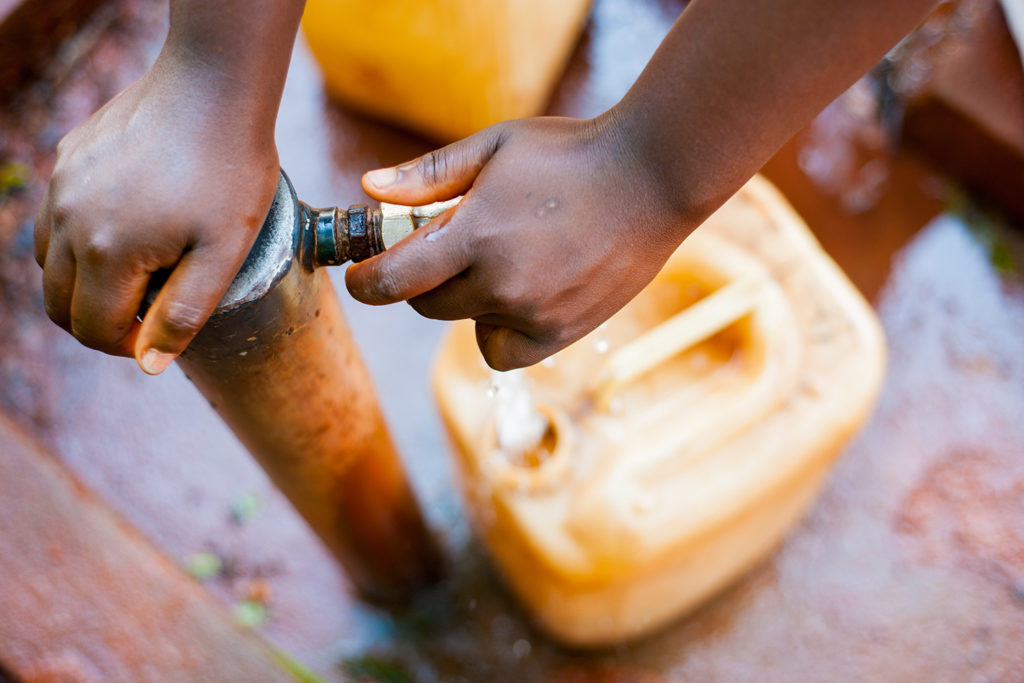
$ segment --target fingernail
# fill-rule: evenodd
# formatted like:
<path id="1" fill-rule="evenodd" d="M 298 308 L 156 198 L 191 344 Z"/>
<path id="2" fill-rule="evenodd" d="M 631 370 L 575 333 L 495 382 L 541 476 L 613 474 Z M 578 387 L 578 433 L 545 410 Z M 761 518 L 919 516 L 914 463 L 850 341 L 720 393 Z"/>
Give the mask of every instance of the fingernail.
<path id="1" fill-rule="evenodd" d="M 391 185 L 396 181 L 398 176 L 397 171 L 393 166 L 389 168 L 379 169 L 367 172 L 365 175 L 367 182 L 378 189 L 383 189 Z"/>
<path id="2" fill-rule="evenodd" d="M 139 362 L 140 366 L 145 373 L 152 375 L 157 375 L 163 372 L 176 358 L 175 354 L 158 351 L 157 349 L 151 348 L 144 352 Z"/>

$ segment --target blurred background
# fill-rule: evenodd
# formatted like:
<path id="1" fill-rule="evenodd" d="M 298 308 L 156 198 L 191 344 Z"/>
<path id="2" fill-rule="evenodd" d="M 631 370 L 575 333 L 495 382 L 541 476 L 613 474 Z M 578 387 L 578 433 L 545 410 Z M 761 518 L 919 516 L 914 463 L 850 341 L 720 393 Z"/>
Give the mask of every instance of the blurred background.
<path id="1" fill-rule="evenodd" d="M 876 413 L 833 470 L 821 500 L 775 553 L 691 616 L 639 643 L 588 653 L 566 651 L 537 634 L 492 571 L 463 519 L 440 421 L 428 389 L 428 370 L 445 325 L 419 317 L 405 305 L 369 309 L 348 298 L 340 268 L 331 275 L 430 523 L 441 535 L 452 569 L 444 583 L 403 610 L 379 610 L 355 599 L 340 568 L 177 367 L 156 378 L 144 376 L 133 362 L 92 353 L 50 322 L 42 309 L 41 273 L 32 256 L 32 226 L 60 137 L 140 75 L 155 58 L 167 30 L 167 4 L 159 0 L 1 0 L 0 5 L 0 516 L 0 681 L 127 681 L 125 671 L 144 671 L 149 680 L 178 680 L 173 666 L 216 644 L 220 655 L 201 680 L 531 681 L 789 680 L 1024 680 L 1024 233 L 1024 76 L 1008 13 L 994 0 L 945 2 L 928 21 L 785 146 L 763 169 L 804 218 L 823 245 L 875 307 L 889 340 L 889 373 Z M 322 72 L 300 33 L 276 128 L 281 161 L 303 200 L 317 207 L 366 201 L 358 182 L 362 171 L 410 159 L 494 116 L 522 115 L 496 104 L 452 131 L 409 120 L 387 123 L 328 95 Z M 609 108 L 627 90 L 685 4 L 673 0 L 594 0 L 580 34 L 566 30 L 565 59 L 555 56 L 532 96 L 550 114 L 587 117 Z M 57 514 L 88 521 L 89 538 L 63 536 Z M 90 552 L 108 561 L 101 570 L 87 562 Z M 139 566 L 152 584 L 135 584 Z"/>

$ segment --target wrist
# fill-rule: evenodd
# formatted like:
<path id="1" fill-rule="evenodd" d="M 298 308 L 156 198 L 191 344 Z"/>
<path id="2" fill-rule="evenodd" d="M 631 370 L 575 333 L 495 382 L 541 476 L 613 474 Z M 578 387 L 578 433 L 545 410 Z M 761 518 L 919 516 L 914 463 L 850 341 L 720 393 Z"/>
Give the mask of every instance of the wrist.
<path id="1" fill-rule="evenodd" d="M 250 76 L 252 69 L 221 55 L 213 56 L 198 52 L 191 46 L 184 46 L 168 37 L 163 49 L 145 77 L 148 82 L 148 92 L 164 100 L 172 100 L 177 110 L 188 108 L 223 126 L 233 121 L 244 122 L 246 127 L 263 137 L 269 134 L 272 138 L 283 85 L 263 82 L 257 77 Z"/>
<path id="2" fill-rule="evenodd" d="M 237 120 L 247 120 L 262 130 L 268 129 L 272 132 L 287 73 L 296 32 L 304 3 L 300 0 L 224 0 L 211 3 L 202 0 L 171 0 L 170 25 L 166 41 L 153 69 L 154 73 L 169 77 L 162 80 L 181 97 L 195 95 L 196 101 L 205 100 Z"/>
<path id="3" fill-rule="evenodd" d="M 657 224 L 664 226 L 667 232 L 665 238 L 678 244 L 722 203 L 705 192 L 706 184 L 692 182 L 696 172 L 688 169 L 684 144 L 661 135 L 655 130 L 645 112 L 637 111 L 624 101 L 593 120 L 608 149 L 609 158 L 616 161 L 622 172 L 639 191 L 648 212 Z"/>

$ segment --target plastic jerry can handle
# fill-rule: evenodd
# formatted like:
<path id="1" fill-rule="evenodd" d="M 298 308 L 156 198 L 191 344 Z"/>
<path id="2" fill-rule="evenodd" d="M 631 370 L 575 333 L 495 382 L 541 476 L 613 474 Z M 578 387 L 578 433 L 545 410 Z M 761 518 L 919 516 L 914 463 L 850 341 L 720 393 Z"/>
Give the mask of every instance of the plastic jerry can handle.
<path id="1" fill-rule="evenodd" d="M 747 315 L 757 306 L 764 284 L 763 277 L 753 276 L 733 281 L 646 332 L 611 355 L 602 366 L 594 393 L 595 403 L 600 410 L 607 411 L 612 397 L 616 391 L 682 352 L 707 339 Z"/>

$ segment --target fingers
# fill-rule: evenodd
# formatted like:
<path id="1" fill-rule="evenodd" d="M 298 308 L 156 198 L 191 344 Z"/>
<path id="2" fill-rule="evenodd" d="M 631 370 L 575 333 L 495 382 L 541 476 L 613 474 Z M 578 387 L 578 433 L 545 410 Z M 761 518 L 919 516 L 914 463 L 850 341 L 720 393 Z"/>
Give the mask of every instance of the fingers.
<path id="1" fill-rule="evenodd" d="M 217 249 L 196 249 L 186 253 L 172 272 L 144 318 L 135 343 L 135 355 L 142 370 L 151 375 L 161 374 L 189 344 L 213 312 L 237 271 L 238 264 L 217 254 Z"/>
<path id="2" fill-rule="evenodd" d="M 505 128 L 500 124 L 486 129 L 472 136 L 431 152 L 403 165 L 370 171 L 363 176 L 363 186 L 367 193 L 377 200 L 408 205 L 420 205 L 452 198 L 467 191 L 482 168 L 504 142 Z"/>
<path id="3" fill-rule="evenodd" d="M 53 246 L 48 249 L 45 257 L 43 278 L 44 304 L 46 312 L 52 321 L 65 330 L 71 332 L 71 304 L 76 276 L 76 264 L 70 249 L 64 246 Z"/>
<path id="4" fill-rule="evenodd" d="M 349 267 L 346 276 L 346 284 L 352 296 L 363 303 L 381 305 L 414 298 L 441 285 L 461 272 L 470 264 L 467 230 L 458 226 L 468 215 L 464 204 L 457 209 L 439 218 L 380 255 Z M 372 171 L 364 175 L 363 184 L 367 192 L 378 200 L 408 205 L 418 205 L 451 198 L 468 190 L 480 171 L 503 142 L 505 128 L 499 124 L 400 166 Z M 418 302 L 448 319 L 455 314 L 436 299 Z M 476 312 L 463 308 L 459 317 L 468 317 Z"/>
<path id="5" fill-rule="evenodd" d="M 116 355 L 132 355 L 132 343 L 137 326 L 135 317 L 146 286 L 147 274 L 124 269 L 115 250 L 117 242 L 100 232 L 77 255 L 66 239 L 55 237 L 51 185 L 37 216 L 34 232 L 34 251 L 37 262 L 44 268 L 43 279 L 44 301 L 47 314 L 58 325 L 72 334 L 86 346 Z"/>
<path id="6" fill-rule="evenodd" d="M 133 356 L 135 338 L 139 328 L 137 317 L 149 278 L 149 272 L 124 266 L 124 260 L 111 256 L 102 260 L 78 259 L 77 264 L 77 275 L 71 303 L 71 332 L 83 345 L 115 355 Z"/>
<path id="7" fill-rule="evenodd" d="M 381 254 L 350 266 L 346 273 L 346 284 L 353 297 L 366 304 L 383 305 L 414 298 L 437 287 L 465 270 L 471 263 L 468 233 L 464 226 L 460 227 L 460 216 L 466 216 L 462 206 L 438 218 Z"/>
<path id="8" fill-rule="evenodd" d="M 503 371 L 529 366 L 539 362 L 559 349 L 555 346 L 549 345 L 538 341 L 524 333 L 509 327 L 498 326 L 478 321 L 475 330 L 478 345 L 486 363 L 494 370 Z"/>
<path id="9" fill-rule="evenodd" d="M 49 187 L 38 212 L 34 227 L 34 254 L 36 261 L 40 267 L 43 267 L 46 261 L 51 233 L 52 220 L 51 197 L 51 191 Z"/>
<path id="10" fill-rule="evenodd" d="M 471 279 L 465 271 L 432 290 L 412 298 L 408 302 L 415 311 L 426 318 L 445 321 L 450 321 L 477 317 L 488 313 L 480 288 Z"/>

